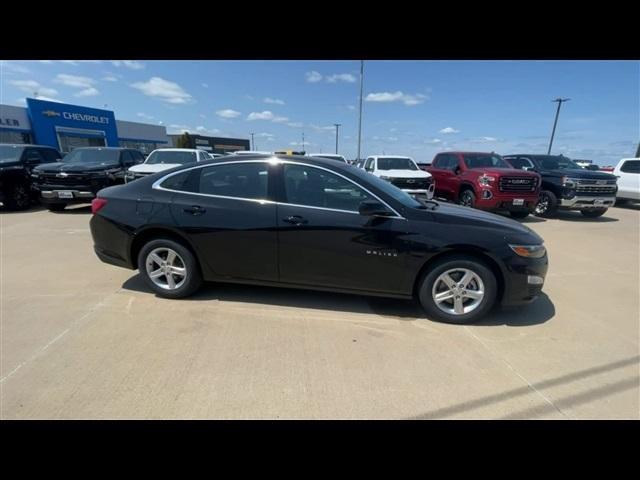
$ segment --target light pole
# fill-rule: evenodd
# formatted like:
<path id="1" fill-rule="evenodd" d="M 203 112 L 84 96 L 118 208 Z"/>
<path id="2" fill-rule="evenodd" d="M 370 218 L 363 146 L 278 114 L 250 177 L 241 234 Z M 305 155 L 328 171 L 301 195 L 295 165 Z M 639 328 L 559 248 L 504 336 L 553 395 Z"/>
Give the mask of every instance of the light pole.
<path id="1" fill-rule="evenodd" d="M 302 132 L 302 150 L 304 153 L 305 149 L 305 144 L 304 129 Z"/>
<path id="2" fill-rule="evenodd" d="M 342 124 L 335 123 L 336 131 L 336 140 L 335 153 L 338 154 L 338 148 L 339 128 L 341 125 Z"/>
<path id="3" fill-rule="evenodd" d="M 561 106 L 562 103 L 570 100 L 570 98 L 557 98 L 551 101 L 553 102 L 557 102 L 558 104 L 552 132 L 548 149 L 547 155 L 550 155 L 553 141 L 559 114 Z"/>
<path id="4" fill-rule="evenodd" d="M 357 160 L 360 160 L 361 148 L 361 143 L 362 121 L 362 113 L 363 91 L 363 82 L 364 62 L 365 61 L 361 60 L 360 77 L 360 87 L 359 110 L 358 136 Z"/>
<path id="5" fill-rule="evenodd" d="M 251 137 L 251 150 L 255 151 L 254 134 L 255 133 L 250 133 Z"/>

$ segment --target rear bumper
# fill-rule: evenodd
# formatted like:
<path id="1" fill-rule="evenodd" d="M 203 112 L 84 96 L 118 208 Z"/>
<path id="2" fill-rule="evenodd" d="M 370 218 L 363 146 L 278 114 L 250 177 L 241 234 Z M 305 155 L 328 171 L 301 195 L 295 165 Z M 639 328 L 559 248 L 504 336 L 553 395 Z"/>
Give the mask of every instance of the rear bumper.
<path id="1" fill-rule="evenodd" d="M 137 268 L 131 258 L 131 249 L 132 235 L 119 226 L 115 223 L 99 214 L 91 216 L 90 225 L 90 229 L 94 244 L 94 250 L 99 259 L 104 262 L 113 265 L 129 269 L 135 269 Z"/>
<path id="2" fill-rule="evenodd" d="M 564 209 L 580 209 L 578 210 L 593 208 L 607 208 L 613 206 L 616 200 L 616 195 L 606 196 L 584 196 L 575 196 L 570 199 L 560 199 L 559 206 Z"/>

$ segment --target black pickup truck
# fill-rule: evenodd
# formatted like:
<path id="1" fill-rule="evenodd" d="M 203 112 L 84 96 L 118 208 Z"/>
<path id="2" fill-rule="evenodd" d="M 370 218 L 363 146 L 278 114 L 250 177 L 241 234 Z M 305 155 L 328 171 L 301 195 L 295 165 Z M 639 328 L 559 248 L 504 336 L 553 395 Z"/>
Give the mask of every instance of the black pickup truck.
<path id="1" fill-rule="evenodd" d="M 144 155 L 139 151 L 134 149 L 111 147 L 85 147 L 74 149 L 63 158 L 61 162 L 41 165 L 33 169 L 32 174 L 33 185 L 40 193 L 40 200 L 49 210 L 56 211 L 63 210 L 68 204 L 77 203 L 89 203 L 100 189 L 123 183 L 127 168 L 144 161 Z"/>
<path id="2" fill-rule="evenodd" d="M 617 188 L 617 179 L 615 175 L 583 168 L 564 155 L 514 154 L 502 157 L 515 168 L 538 172 L 542 178 L 542 184 L 539 199 L 534 211 L 534 215 L 547 217 L 553 216 L 558 209 L 579 210 L 584 216 L 593 218 L 601 216 L 615 203 Z"/>
<path id="3" fill-rule="evenodd" d="M 0 200 L 8 210 L 22 210 L 28 208 L 33 200 L 37 200 L 37 192 L 32 189 L 32 170 L 39 165 L 45 163 L 57 162 L 61 157 L 59 151 L 52 147 L 40 145 L 20 144 L 1 144 L 0 149 Z"/>

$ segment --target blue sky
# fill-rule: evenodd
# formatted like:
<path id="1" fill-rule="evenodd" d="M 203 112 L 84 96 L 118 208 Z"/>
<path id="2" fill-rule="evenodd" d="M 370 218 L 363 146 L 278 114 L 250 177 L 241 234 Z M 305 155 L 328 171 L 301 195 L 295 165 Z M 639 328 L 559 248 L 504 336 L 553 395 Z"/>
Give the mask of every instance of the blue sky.
<path id="1" fill-rule="evenodd" d="M 634 153 L 640 138 L 640 61 L 365 61 L 362 155 L 381 153 L 409 155 L 418 160 L 431 160 L 436 152 L 447 150 L 495 151 L 502 154 L 526 152 L 546 153 L 556 105 L 550 101 L 558 96 L 572 98 L 562 106 L 553 152 L 609 164 Z M 247 138 L 254 131 L 257 150 L 300 148 L 304 131 L 306 152 L 333 152 L 335 148 L 335 123 L 341 123 L 339 150 L 350 159 L 356 157 L 357 141 L 359 80 L 359 61 L 2 61 L 0 68 L 0 104 L 24 105 L 24 98 L 38 92 L 38 97 L 115 111 L 116 119 L 165 124 L 170 134 L 187 129 L 193 133 Z"/>

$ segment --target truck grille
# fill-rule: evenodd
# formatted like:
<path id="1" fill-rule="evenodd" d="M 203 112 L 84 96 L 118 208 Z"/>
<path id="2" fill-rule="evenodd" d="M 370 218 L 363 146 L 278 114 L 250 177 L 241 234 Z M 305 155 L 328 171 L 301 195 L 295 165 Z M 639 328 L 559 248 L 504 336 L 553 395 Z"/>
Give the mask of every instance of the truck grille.
<path id="1" fill-rule="evenodd" d="M 591 194 L 596 193 L 609 193 L 614 194 L 617 190 L 616 179 L 608 180 L 595 180 L 579 179 L 575 179 L 576 191 L 578 193 L 587 193 Z"/>
<path id="2" fill-rule="evenodd" d="M 536 177 L 500 177 L 499 182 L 499 190 L 502 192 L 535 192 L 538 186 Z"/>
<path id="3" fill-rule="evenodd" d="M 40 174 L 40 178 L 38 183 L 45 185 L 68 186 L 74 186 L 79 184 L 81 185 L 90 183 L 86 174 L 67 174 L 67 176 L 61 176 L 63 177 L 55 176 L 58 174 L 52 173 L 47 174 Z"/>
<path id="4" fill-rule="evenodd" d="M 424 190 L 428 189 L 432 182 L 432 177 L 426 178 L 393 178 L 390 182 L 397 187 L 403 189 L 407 189 L 412 190 L 419 189 Z"/>

